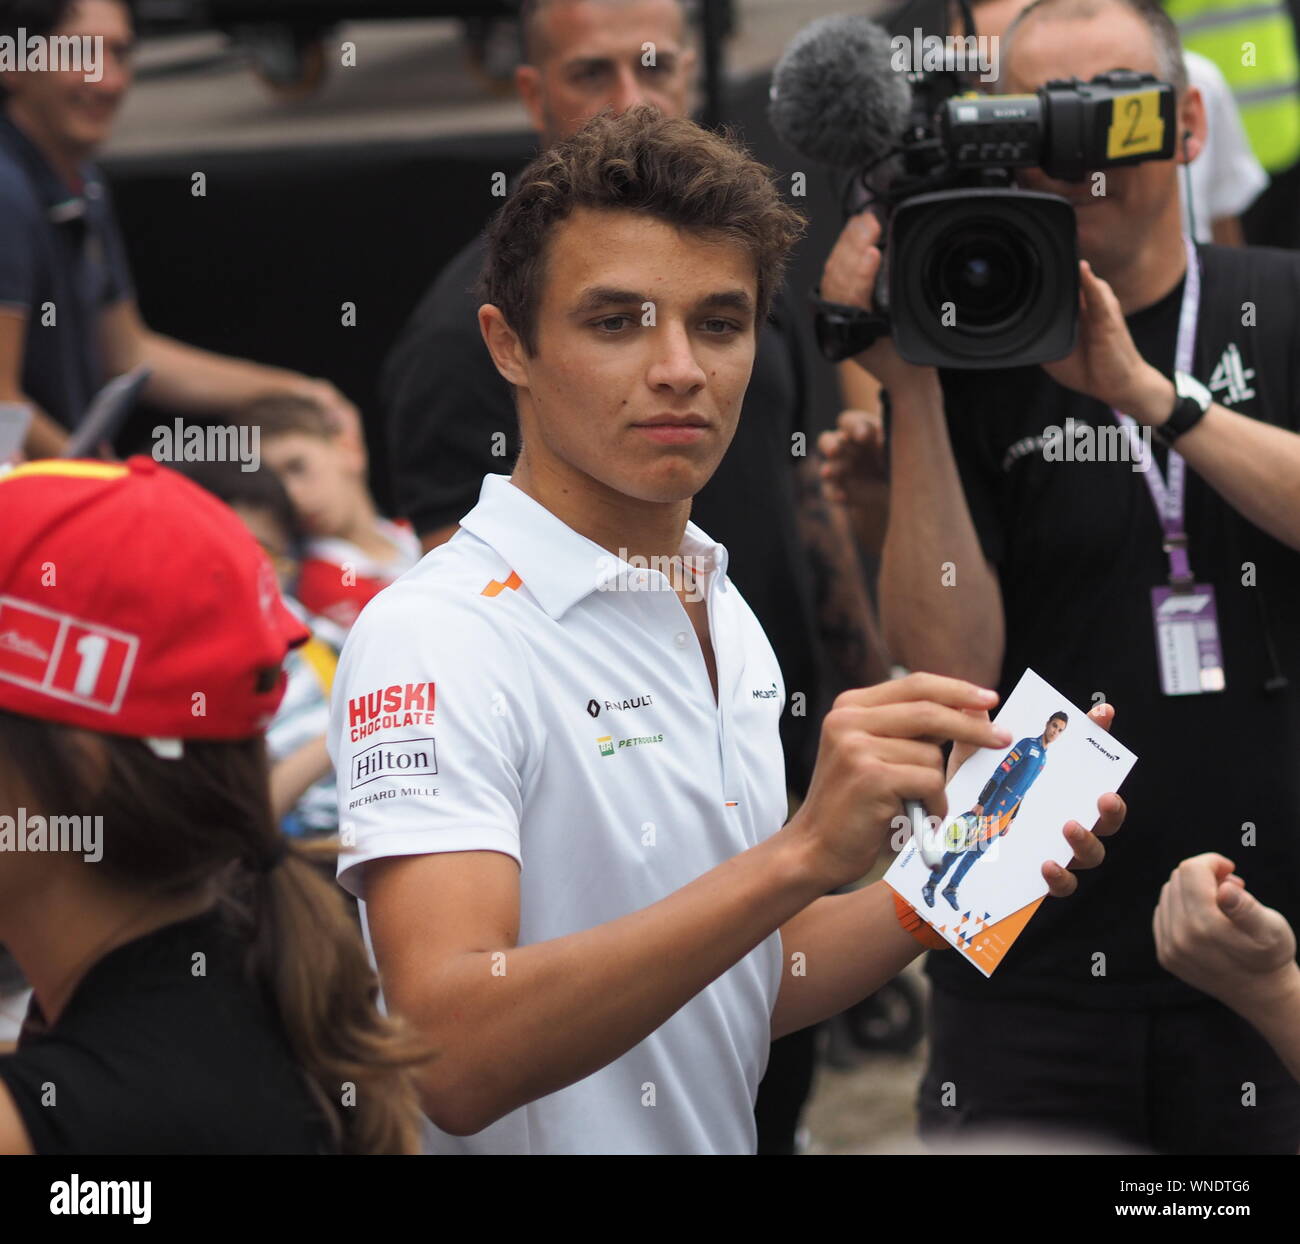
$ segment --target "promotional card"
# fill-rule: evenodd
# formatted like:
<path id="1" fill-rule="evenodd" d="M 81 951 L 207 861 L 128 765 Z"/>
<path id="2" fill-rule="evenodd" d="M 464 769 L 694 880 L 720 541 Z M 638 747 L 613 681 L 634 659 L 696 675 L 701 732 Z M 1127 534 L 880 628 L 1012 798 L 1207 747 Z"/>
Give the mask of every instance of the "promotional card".
<path id="1" fill-rule="evenodd" d="M 1048 893 L 1041 866 L 1050 859 L 1065 867 L 1074 854 L 1062 831 L 1070 819 L 1090 828 L 1097 820 L 1097 798 L 1117 790 L 1138 758 L 1031 670 L 1027 670 L 994 719 L 1014 736 L 1008 749 L 978 751 L 962 765 L 947 786 L 948 814 L 941 823 L 930 821 L 943 857 L 933 868 L 926 865 L 916 840 L 909 841 L 884 878 L 934 929 L 988 977 Z"/>

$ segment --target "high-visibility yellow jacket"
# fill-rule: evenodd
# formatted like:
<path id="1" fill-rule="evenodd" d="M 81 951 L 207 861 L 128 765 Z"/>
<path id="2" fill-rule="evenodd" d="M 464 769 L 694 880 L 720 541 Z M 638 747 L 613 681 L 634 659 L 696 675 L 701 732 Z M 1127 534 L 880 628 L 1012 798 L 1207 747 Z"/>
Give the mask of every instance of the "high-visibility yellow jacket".
<path id="1" fill-rule="evenodd" d="M 1292 18 L 1285 4 L 1276 0 L 1165 0 L 1164 7 L 1177 24 L 1184 46 L 1205 56 L 1218 66 L 1232 90 L 1256 159 L 1270 172 L 1280 172 L 1300 161 L 1300 67 Z"/>

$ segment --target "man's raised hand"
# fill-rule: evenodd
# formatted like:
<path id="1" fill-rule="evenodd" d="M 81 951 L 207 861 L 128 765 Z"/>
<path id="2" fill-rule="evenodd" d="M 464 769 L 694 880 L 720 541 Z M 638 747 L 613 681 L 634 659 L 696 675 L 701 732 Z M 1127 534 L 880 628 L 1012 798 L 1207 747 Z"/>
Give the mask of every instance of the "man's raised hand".
<path id="1" fill-rule="evenodd" d="M 1004 747 L 1013 742 L 1010 734 L 989 722 L 986 710 L 996 702 L 996 693 L 961 680 L 930 674 L 913 675 L 840 695 L 824 720 L 816 766 L 807 799 L 784 831 L 803 846 L 808 864 L 827 891 L 857 880 L 869 871 L 903 812 L 904 799 L 919 799 L 931 815 L 946 815 L 945 778 L 941 745 L 951 740 L 974 749 Z"/>

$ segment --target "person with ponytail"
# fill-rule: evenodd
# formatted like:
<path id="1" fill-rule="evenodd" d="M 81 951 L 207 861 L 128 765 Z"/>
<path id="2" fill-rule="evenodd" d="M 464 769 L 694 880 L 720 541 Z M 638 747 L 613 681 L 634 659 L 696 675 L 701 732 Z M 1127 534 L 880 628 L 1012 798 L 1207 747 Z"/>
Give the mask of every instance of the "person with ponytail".
<path id="1" fill-rule="evenodd" d="M 184 1153 L 404 1153 L 416 1151 L 419 1113 L 412 1069 L 427 1056 L 411 1034 L 376 1010 L 376 981 L 342 895 L 281 834 L 272 815 L 264 731 L 283 694 L 282 661 L 307 633 L 281 602 L 270 563 L 234 514 L 191 482 L 144 457 L 124 462 L 30 462 L 0 477 L 0 936 L 35 991 L 15 1052 L 0 1057 L 0 1153 L 77 1154 Z"/>

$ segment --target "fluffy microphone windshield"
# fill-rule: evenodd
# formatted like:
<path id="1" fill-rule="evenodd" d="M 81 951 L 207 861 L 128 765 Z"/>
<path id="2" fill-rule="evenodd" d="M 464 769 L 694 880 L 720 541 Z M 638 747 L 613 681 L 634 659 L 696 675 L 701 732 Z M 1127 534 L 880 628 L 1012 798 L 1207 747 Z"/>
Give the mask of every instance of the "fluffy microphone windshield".
<path id="1" fill-rule="evenodd" d="M 855 15 L 819 18 L 797 34 L 774 69 L 768 116 L 778 138 L 800 155 L 831 167 L 848 168 L 873 163 L 894 148 L 909 116 L 911 89 L 904 73 L 891 67 L 890 33 L 869 19 Z"/>

